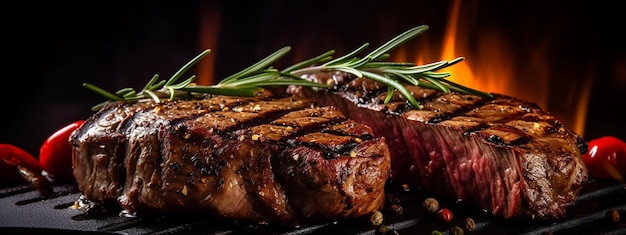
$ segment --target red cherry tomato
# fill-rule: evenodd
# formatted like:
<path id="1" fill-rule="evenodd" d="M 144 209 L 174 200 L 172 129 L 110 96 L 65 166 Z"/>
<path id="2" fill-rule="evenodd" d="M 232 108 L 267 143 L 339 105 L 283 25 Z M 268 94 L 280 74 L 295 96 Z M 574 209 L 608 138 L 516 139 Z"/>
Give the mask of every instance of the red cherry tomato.
<path id="1" fill-rule="evenodd" d="M 40 149 L 39 161 L 43 169 L 49 176 L 55 180 L 65 181 L 74 180 L 72 169 L 72 153 L 69 141 L 69 137 L 72 132 L 80 127 L 84 122 L 84 120 L 79 120 L 68 125 L 60 129 L 55 132 L 45 140 Z"/>
<path id="2" fill-rule="evenodd" d="M 42 170 L 40 164 L 35 157 L 26 151 L 20 148 L 10 144 L 0 144 L 0 185 L 9 185 L 14 184 L 26 181 L 19 172 L 20 167 L 28 169 L 34 172 L 41 172 Z"/>
<path id="3" fill-rule="evenodd" d="M 611 178 L 623 182 L 626 175 L 626 143 L 612 136 L 606 136 L 592 140 L 588 142 L 588 153 L 583 154 L 582 158 L 588 169 L 590 176 L 597 178 Z"/>

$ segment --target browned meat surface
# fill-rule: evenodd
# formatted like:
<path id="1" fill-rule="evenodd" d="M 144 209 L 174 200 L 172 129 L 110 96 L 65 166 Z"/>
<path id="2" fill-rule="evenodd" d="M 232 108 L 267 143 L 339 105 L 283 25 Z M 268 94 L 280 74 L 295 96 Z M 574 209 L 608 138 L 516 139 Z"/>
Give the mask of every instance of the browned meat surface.
<path id="1" fill-rule="evenodd" d="M 289 93 L 314 99 L 322 105 L 334 105 L 350 118 L 371 127 L 376 135 L 385 137 L 392 155 L 392 180 L 398 183 L 407 183 L 424 188 L 437 195 L 453 197 L 479 206 L 505 218 L 524 217 L 543 219 L 558 219 L 565 215 L 567 206 L 574 202 L 579 191 L 587 180 L 588 173 L 580 154 L 586 152 L 586 142 L 578 135 L 560 123 L 558 119 L 543 111 L 536 105 L 526 101 L 498 94 L 492 99 L 457 93 L 445 93 L 413 86 L 406 86 L 424 107 L 420 110 L 411 109 L 398 91 L 393 100 L 387 104 L 383 102 L 387 94 L 387 87 L 370 79 L 358 78 L 339 72 L 310 74 L 307 79 L 334 85 L 329 89 L 315 91 L 291 87 Z"/>
<path id="2" fill-rule="evenodd" d="M 205 214 L 245 221 L 296 225 L 302 222 L 360 217 L 380 208 L 384 205 L 384 185 L 390 174 L 390 156 L 384 138 L 374 137 L 371 128 L 348 119 L 332 107 L 318 107 L 306 99 L 284 98 L 242 98 L 217 96 L 202 100 L 166 102 L 157 104 L 153 102 L 129 103 L 112 103 L 89 118 L 82 127 L 74 132 L 70 138 L 73 149 L 74 172 L 80 191 L 90 200 L 100 202 L 116 202 L 131 212 L 151 212 Z"/>

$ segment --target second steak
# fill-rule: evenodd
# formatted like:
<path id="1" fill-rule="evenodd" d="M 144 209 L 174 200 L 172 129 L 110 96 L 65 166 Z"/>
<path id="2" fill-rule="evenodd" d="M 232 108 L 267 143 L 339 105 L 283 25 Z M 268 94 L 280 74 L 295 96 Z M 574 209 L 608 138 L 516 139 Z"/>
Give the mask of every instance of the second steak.
<path id="1" fill-rule="evenodd" d="M 404 85 L 422 105 L 424 109 L 413 109 L 397 91 L 389 103 L 384 103 L 388 89 L 382 84 L 366 78 L 360 78 L 341 72 L 309 74 L 305 78 L 325 84 L 332 84 L 331 88 L 313 92 L 309 89 L 300 89 L 293 87 L 288 92 L 314 99 L 324 105 L 333 105 L 352 119 L 372 127 L 376 135 L 384 136 L 391 151 L 392 161 L 392 180 L 398 183 L 407 183 L 422 187 L 434 194 L 456 198 L 468 203 L 478 205 L 496 215 L 507 218 L 524 217 L 549 220 L 563 218 L 567 207 L 573 203 L 588 178 L 588 173 L 580 155 L 586 151 L 587 143 L 578 135 L 566 127 L 556 118 L 528 101 L 498 94 L 491 98 L 454 92 L 446 93 L 410 85 Z"/>

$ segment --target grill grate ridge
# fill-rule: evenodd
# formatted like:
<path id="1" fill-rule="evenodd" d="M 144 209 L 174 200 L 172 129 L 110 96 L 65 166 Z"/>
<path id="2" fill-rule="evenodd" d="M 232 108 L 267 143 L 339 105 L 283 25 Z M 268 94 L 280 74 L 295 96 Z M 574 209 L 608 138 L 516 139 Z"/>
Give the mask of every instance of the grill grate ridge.
<path id="1" fill-rule="evenodd" d="M 377 229 L 364 219 L 313 224 L 291 229 L 279 228 L 263 225 L 254 225 L 209 218 L 177 216 L 171 215 L 124 217 L 115 211 L 95 217 L 87 215 L 85 211 L 70 208 L 80 196 L 74 185 L 57 185 L 53 196 L 45 198 L 28 185 L 19 185 L 0 189 L 0 233 L 5 234 L 18 231 L 31 231 L 35 230 L 49 234 L 68 234 L 82 232 L 113 234 L 173 235 L 178 234 L 274 234 L 293 235 L 308 234 L 345 234 L 374 235 Z M 626 234 L 626 218 L 616 223 L 608 221 L 605 215 L 608 210 L 617 210 L 623 218 L 626 213 L 626 184 L 593 180 L 581 192 L 576 203 L 569 208 L 567 217 L 561 221 L 551 222 L 532 221 L 527 219 L 512 219 L 506 220 L 491 216 L 488 212 L 454 201 L 442 201 L 442 205 L 452 209 L 455 219 L 449 224 L 427 217 L 420 213 L 421 200 L 429 195 L 424 192 L 416 191 L 390 192 L 395 194 L 404 208 L 404 213 L 397 216 L 386 214 L 383 224 L 401 234 L 430 234 L 434 229 L 449 235 L 448 229 L 455 225 L 459 226 L 463 218 L 472 217 L 476 222 L 476 230 L 471 234 L 517 234 L 521 235 L 540 234 Z"/>

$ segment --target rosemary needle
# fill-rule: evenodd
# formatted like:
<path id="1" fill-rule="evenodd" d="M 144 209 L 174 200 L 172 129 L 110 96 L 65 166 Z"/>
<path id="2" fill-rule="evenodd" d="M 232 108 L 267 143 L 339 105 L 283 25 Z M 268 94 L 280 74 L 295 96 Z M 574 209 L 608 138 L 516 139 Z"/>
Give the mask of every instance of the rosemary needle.
<path id="1" fill-rule="evenodd" d="M 302 75 L 328 71 L 340 71 L 352 74 L 358 77 L 366 77 L 388 85 L 389 91 L 384 103 L 389 102 L 395 90 L 400 92 L 414 108 L 421 109 L 422 107 L 409 91 L 404 88 L 404 84 L 408 83 L 414 85 L 446 92 L 454 91 L 473 94 L 485 97 L 492 97 L 490 93 L 483 92 L 469 88 L 445 79 L 450 73 L 437 71 L 453 65 L 463 60 L 462 56 L 451 61 L 440 61 L 424 65 L 402 62 L 387 62 L 383 60 L 389 57 L 389 52 L 409 40 L 419 35 L 429 28 L 425 24 L 408 30 L 390 40 L 361 58 L 357 56 L 368 47 L 368 43 L 364 44 L 346 55 L 333 59 L 332 55 L 336 52 L 332 50 L 320 55 L 293 65 L 283 70 L 273 69 L 272 64 L 288 53 L 292 47 L 284 47 L 243 70 L 225 78 L 215 85 L 207 86 L 200 86 L 193 83 L 196 78 L 194 74 L 181 82 L 177 82 L 185 73 L 201 59 L 211 52 L 207 49 L 198 55 L 182 67 L 168 80 L 159 80 L 158 74 L 154 75 L 144 87 L 138 92 L 132 88 L 123 88 L 114 93 L 109 92 L 92 84 L 84 83 L 84 87 L 103 96 L 109 100 L 93 107 L 92 110 L 96 111 L 109 102 L 116 101 L 136 102 L 147 99 L 151 99 L 158 103 L 162 99 L 201 99 L 208 94 L 238 96 L 254 96 L 262 87 L 295 85 L 307 87 L 327 88 L 328 85 L 301 79 Z"/>

